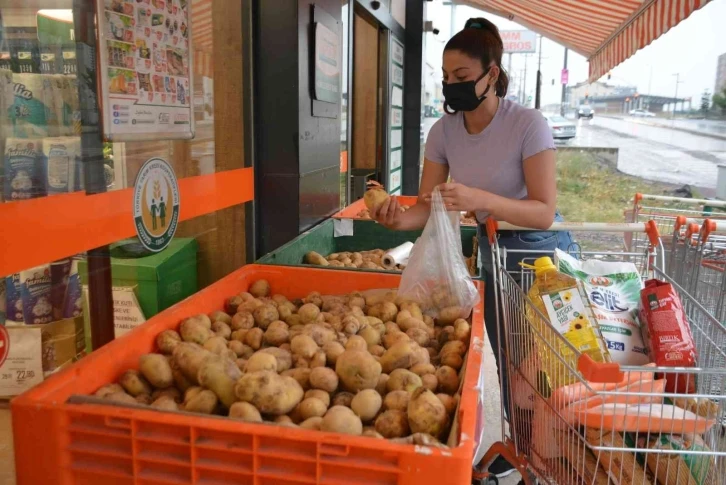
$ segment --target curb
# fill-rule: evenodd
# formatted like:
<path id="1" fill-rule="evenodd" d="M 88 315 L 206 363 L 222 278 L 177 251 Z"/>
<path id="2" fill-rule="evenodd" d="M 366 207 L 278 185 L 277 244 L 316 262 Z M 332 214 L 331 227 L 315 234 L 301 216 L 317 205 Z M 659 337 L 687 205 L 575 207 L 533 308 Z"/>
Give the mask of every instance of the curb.
<path id="1" fill-rule="evenodd" d="M 632 122 L 648 126 L 673 130 L 700 136 L 702 136 L 716 139 L 726 141 L 726 135 L 723 135 L 701 131 L 678 127 L 667 126 L 655 123 L 650 123 L 644 120 L 636 118 L 621 117 L 609 115 L 599 115 L 600 117 L 614 119 L 631 121 Z"/>

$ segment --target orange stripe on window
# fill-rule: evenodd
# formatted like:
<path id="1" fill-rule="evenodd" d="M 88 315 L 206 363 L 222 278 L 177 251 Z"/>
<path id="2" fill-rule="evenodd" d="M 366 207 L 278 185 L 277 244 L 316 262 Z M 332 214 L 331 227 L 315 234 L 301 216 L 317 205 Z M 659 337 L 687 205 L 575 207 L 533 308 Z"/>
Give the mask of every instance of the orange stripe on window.
<path id="1" fill-rule="evenodd" d="M 126 238 L 135 236 L 132 208 L 133 189 L 129 188 L 95 195 L 87 195 L 83 192 L 51 196 L 19 202 L 0 204 L 0 275 L 4 276 L 35 266 L 67 257 Z M 250 167 L 205 175 L 180 179 L 180 222 L 253 200 L 254 196 L 254 172 Z"/>
<path id="2" fill-rule="evenodd" d="M 340 173 L 344 173 L 348 171 L 348 151 L 344 151 L 340 153 Z"/>

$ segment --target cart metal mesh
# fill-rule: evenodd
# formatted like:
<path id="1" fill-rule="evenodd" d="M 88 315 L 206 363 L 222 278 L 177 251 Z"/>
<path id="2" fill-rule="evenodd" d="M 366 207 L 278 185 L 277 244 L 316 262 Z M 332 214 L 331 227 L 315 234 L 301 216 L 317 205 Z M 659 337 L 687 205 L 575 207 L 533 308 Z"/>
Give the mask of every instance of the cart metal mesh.
<path id="1" fill-rule="evenodd" d="M 495 263 L 494 282 L 497 292 L 497 311 L 503 321 L 504 344 L 500 351 L 500 365 L 508 367 L 510 408 L 502 427 L 502 442 L 493 445 L 481 462 L 486 464 L 500 453 L 521 471 L 525 483 L 534 483 L 531 472 L 543 483 L 559 484 L 628 485 L 662 484 L 713 485 L 726 484 L 726 329 L 700 304 L 662 270 L 661 245 L 652 245 L 644 252 L 580 253 L 578 257 L 634 262 L 644 278 L 656 277 L 672 284 L 681 298 L 698 350 L 698 368 L 665 368 L 596 364 L 579 354 L 526 296 L 535 276 L 527 269 L 507 271 L 507 259 L 523 257 L 494 243 L 492 251 Z M 687 384 L 695 380 L 696 394 L 666 393 L 657 377 L 681 377 Z M 544 359 L 551 359 L 561 374 L 553 381 L 574 383 L 552 391 L 542 371 Z M 582 425 L 583 410 L 596 405 L 602 406 L 595 423 L 591 417 Z M 623 432 L 624 423 L 638 423 L 638 432 Z M 687 422 L 678 417 L 684 408 L 693 413 Z M 658 409 L 657 404 L 674 403 L 675 407 Z M 614 230 L 614 225 L 604 225 L 597 230 Z"/>

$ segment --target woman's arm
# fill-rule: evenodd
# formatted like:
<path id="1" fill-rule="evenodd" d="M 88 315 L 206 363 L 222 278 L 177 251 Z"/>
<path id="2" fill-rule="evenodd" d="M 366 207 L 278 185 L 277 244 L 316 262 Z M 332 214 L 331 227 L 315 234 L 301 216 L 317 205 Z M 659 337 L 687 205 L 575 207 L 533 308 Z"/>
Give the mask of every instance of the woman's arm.
<path id="1" fill-rule="evenodd" d="M 453 182 L 441 186 L 442 196 L 449 210 L 487 212 L 498 221 L 505 221 L 518 226 L 539 229 L 546 229 L 550 227 L 554 219 L 556 208 L 556 159 L 554 150 L 544 150 L 524 160 L 523 167 L 525 182 L 528 193 L 528 199 L 524 200 L 511 199 Z"/>
<path id="2" fill-rule="evenodd" d="M 380 207 L 371 214 L 372 218 L 390 229 L 406 231 L 420 229 L 424 227 L 429 217 L 430 209 L 428 202 L 431 193 L 435 187 L 446 182 L 449 172 L 448 165 L 436 163 L 425 158 L 417 204 L 402 214 L 399 209 L 400 205 L 396 197 L 391 197 Z"/>

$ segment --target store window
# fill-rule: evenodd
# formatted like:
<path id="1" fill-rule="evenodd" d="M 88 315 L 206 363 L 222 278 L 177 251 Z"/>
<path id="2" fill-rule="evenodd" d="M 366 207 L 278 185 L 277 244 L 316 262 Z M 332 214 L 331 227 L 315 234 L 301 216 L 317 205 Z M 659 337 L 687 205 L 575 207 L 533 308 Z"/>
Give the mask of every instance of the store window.
<path id="1" fill-rule="evenodd" d="M 0 388 L 0 397 L 16 394 L 79 356 L 92 345 L 92 328 L 113 324 L 113 333 L 118 337 L 163 310 L 240 267 L 246 262 L 245 203 L 252 198 L 253 181 L 245 144 L 245 51 L 242 1 L 235 4 L 218 0 L 42 0 L 26 2 L 11 0 L 0 7 L 0 199 L 0 324 L 9 329 L 29 331 L 37 342 L 39 368 L 25 374 L 33 377 L 10 388 Z M 157 158 L 173 169 L 174 178 L 149 181 L 150 204 L 149 223 L 154 229 L 179 224 L 164 248 L 145 245 L 136 236 L 137 220 L 133 218 L 134 185 L 145 162 Z M 36 355 L 32 344 L 26 351 L 34 363 Z M 178 197 L 172 181 L 178 182 Z"/>
<path id="2" fill-rule="evenodd" d="M 348 123 L 349 100 L 348 85 L 348 76 L 349 26 L 350 4 L 349 0 L 342 0 L 341 23 L 342 46 L 341 53 L 342 62 L 341 91 L 341 138 L 340 155 L 341 177 L 340 189 L 341 207 L 346 206 L 348 201 L 349 179 Z"/>

